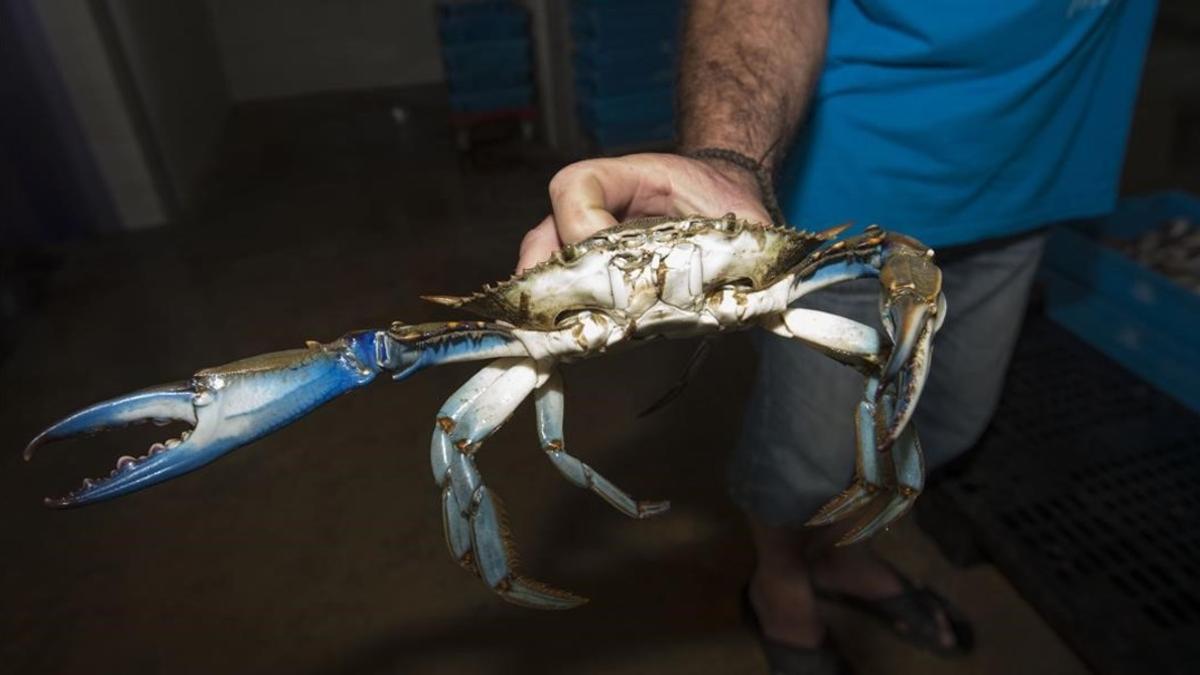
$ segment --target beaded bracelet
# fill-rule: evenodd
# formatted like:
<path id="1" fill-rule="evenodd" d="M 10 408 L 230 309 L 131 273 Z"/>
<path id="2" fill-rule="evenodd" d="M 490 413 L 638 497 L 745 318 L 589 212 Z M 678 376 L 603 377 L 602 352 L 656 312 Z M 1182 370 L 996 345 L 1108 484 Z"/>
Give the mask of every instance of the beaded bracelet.
<path id="1" fill-rule="evenodd" d="M 688 152 L 686 156 L 697 159 L 712 159 L 724 161 L 751 173 L 756 180 L 765 207 L 774 225 L 783 226 L 786 222 L 777 200 L 771 176 L 762 162 L 736 151 L 724 148 L 707 147 Z"/>

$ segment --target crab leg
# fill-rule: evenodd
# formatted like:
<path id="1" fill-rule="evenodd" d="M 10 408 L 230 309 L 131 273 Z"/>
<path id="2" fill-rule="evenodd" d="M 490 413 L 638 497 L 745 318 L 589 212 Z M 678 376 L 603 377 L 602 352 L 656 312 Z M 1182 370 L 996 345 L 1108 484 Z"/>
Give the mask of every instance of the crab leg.
<path id="1" fill-rule="evenodd" d="M 923 488 L 924 462 L 914 426 L 906 419 L 890 454 L 879 444 L 879 435 L 887 421 L 896 419 L 894 393 L 881 387 L 880 380 L 891 363 L 883 358 L 885 348 L 877 331 L 854 320 L 820 311 L 794 308 L 766 321 L 764 326 L 775 334 L 798 340 L 864 373 L 867 377 L 864 395 L 856 410 L 856 451 L 855 476 L 851 486 L 828 502 L 806 523 L 811 526 L 829 525 L 849 517 L 885 494 L 890 495 L 882 509 L 853 528 L 842 537 L 839 544 L 849 544 L 865 539 L 903 515 Z M 919 340 L 915 354 L 920 362 L 928 362 L 928 335 Z M 925 323 L 926 333 L 932 334 L 933 325 Z M 922 379 L 925 373 L 921 372 L 915 376 Z"/>
<path id="2" fill-rule="evenodd" d="M 885 528 L 908 512 L 923 488 L 925 468 L 922 450 L 913 424 L 907 424 L 892 448 L 891 455 L 895 484 L 882 508 L 871 517 L 856 525 L 839 539 L 838 545 L 850 545 L 866 539 Z"/>
<path id="3" fill-rule="evenodd" d="M 883 506 L 872 515 L 865 518 L 841 536 L 837 543 L 841 545 L 853 544 L 870 537 L 907 513 L 923 489 L 925 470 L 924 458 L 914 424 L 907 424 L 889 452 L 879 450 L 876 441 L 879 422 L 891 415 L 893 394 L 884 394 L 876 404 L 872 402 L 879 381 L 872 376 L 868 381 L 865 399 L 859 403 L 856 419 L 856 455 L 855 478 L 851 486 L 828 502 L 806 523 L 811 526 L 829 525 L 842 520 L 858 512 L 869 504 L 883 500 Z M 881 404 L 884 409 L 880 415 L 875 408 Z"/>
<path id="4" fill-rule="evenodd" d="M 878 331 L 857 321 L 823 311 L 800 308 L 791 308 L 780 314 L 767 316 L 762 327 L 780 336 L 797 340 L 835 359 L 864 372 L 878 372 L 883 362 L 882 354 L 887 350 L 882 344 Z"/>
<path id="5" fill-rule="evenodd" d="M 556 468 L 571 482 L 579 487 L 587 489 L 599 496 L 619 511 L 633 518 L 645 518 L 660 514 L 668 510 L 670 506 L 669 501 L 638 501 L 598 473 L 588 465 L 565 451 L 562 428 L 564 407 L 563 382 L 560 372 L 556 368 L 545 384 L 538 389 L 535 396 L 538 433 L 543 449 Z"/>
<path id="6" fill-rule="evenodd" d="M 23 452 L 27 461 L 40 445 L 79 435 L 146 421 L 180 421 L 192 426 L 178 438 L 155 444 L 142 457 L 123 456 L 107 477 L 85 480 L 82 486 L 64 497 L 46 500 L 47 505 L 58 507 L 77 506 L 123 495 L 192 471 L 233 450 L 293 422 L 329 400 L 372 381 L 382 371 L 399 371 L 399 378 L 436 363 L 527 354 L 523 344 L 500 326 L 478 322 L 452 322 L 417 326 L 394 325 L 390 331 L 369 330 L 350 333 L 330 343 L 309 342 L 306 348 L 265 354 L 200 371 L 186 381 L 151 388 L 92 405 L 57 422 L 33 439 Z"/>
<path id="7" fill-rule="evenodd" d="M 476 574 L 497 593 L 515 604 L 544 609 L 567 609 L 583 603 L 585 599 L 522 577 L 517 572 L 514 545 L 499 501 L 483 482 L 475 466 L 473 454 L 511 415 L 516 408 L 536 387 L 538 375 L 533 359 L 527 358 L 503 358 L 485 367 L 450 397 L 439 412 L 431 443 L 431 457 L 434 476 L 443 493 L 443 515 L 447 544 L 452 554 L 459 563 Z"/>
<path id="8" fill-rule="evenodd" d="M 878 418 L 875 403 L 865 400 L 859 403 L 855 416 L 856 436 L 856 451 L 855 476 L 851 486 L 825 504 L 806 524 L 810 526 L 820 526 L 835 523 L 852 515 L 872 501 L 888 487 L 880 463 L 881 455 L 877 449 L 875 432 Z"/>
<path id="9" fill-rule="evenodd" d="M 896 407 L 888 417 L 878 443 L 882 451 L 890 448 L 910 419 L 927 377 L 933 335 L 940 327 L 946 313 L 946 305 L 941 290 L 941 272 L 932 261 L 933 251 L 907 236 L 884 232 L 872 225 L 861 235 L 837 242 L 819 251 L 797 269 L 789 297 L 790 301 L 830 285 L 858 278 L 877 276 L 882 287 L 880 308 L 882 322 L 893 344 L 892 348 L 881 370 L 879 394 L 894 387 L 899 393 Z"/>
<path id="10" fill-rule="evenodd" d="M 876 436 L 879 418 L 877 406 L 878 373 L 882 363 L 884 349 L 878 331 L 854 320 L 817 310 L 794 308 L 764 321 L 764 327 L 778 335 L 799 341 L 839 361 L 857 369 L 867 375 L 866 391 L 856 410 L 856 454 L 854 479 L 851 486 L 828 502 L 806 523 L 811 526 L 827 525 L 849 516 L 875 498 L 885 486 Z"/>

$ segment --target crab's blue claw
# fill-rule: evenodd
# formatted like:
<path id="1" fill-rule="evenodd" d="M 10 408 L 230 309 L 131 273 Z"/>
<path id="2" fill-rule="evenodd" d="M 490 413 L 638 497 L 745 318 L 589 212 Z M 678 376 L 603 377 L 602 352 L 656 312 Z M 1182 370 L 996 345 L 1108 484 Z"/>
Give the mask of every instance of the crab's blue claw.
<path id="1" fill-rule="evenodd" d="M 334 397 L 370 382 L 379 373 L 379 334 L 370 330 L 351 334 L 329 344 L 310 343 L 308 348 L 267 354 L 200 371 L 188 381 L 152 388 L 99 403 L 68 416 L 39 434 L 24 450 L 27 461 L 38 445 L 86 433 L 146 421 L 182 421 L 194 427 L 177 438 L 153 445 L 145 455 L 121 457 L 108 477 L 85 480 L 82 486 L 64 497 L 46 500 L 47 505 L 58 507 L 77 506 L 114 497 L 147 487 L 203 466 L 231 450 L 251 442 L 295 420 Z"/>

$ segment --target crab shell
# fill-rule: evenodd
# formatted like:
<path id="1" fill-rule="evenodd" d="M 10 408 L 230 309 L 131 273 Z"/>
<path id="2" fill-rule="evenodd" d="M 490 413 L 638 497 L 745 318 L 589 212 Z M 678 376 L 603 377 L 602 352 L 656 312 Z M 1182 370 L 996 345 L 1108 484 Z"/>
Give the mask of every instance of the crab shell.
<path id="1" fill-rule="evenodd" d="M 570 315 L 587 310 L 599 310 L 618 320 L 636 320 L 661 301 L 682 311 L 698 312 L 710 292 L 730 285 L 756 291 L 769 286 L 841 232 L 843 227 L 815 233 L 739 220 L 731 214 L 720 219 L 697 217 L 636 219 L 599 232 L 580 243 L 568 245 L 549 260 L 497 284 L 465 297 L 429 296 L 425 299 L 530 330 L 552 330 Z"/>

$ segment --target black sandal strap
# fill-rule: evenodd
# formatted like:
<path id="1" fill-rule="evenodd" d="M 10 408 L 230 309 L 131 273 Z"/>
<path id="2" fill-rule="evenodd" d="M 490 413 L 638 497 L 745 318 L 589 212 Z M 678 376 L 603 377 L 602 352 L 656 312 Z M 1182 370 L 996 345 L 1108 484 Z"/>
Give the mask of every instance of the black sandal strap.
<path id="1" fill-rule="evenodd" d="M 898 636 L 911 644 L 944 656 L 966 654 L 973 647 L 973 631 L 969 622 L 959 610 L 943 596 L 932 590 L 915 584 L 892 565 L 885 562 L 904 589 L 900 594 L 879 600 L 869 600 L 843 593 L 814 587 L 814 592 L 818 598 L 839 604 L 863 613 L 880 622 Z M 939 610 L 944 614 L 954 637 L 954 644 L 949 647 L 943 645 L 939 639 L 940 633 L 935 615 Z"/>

